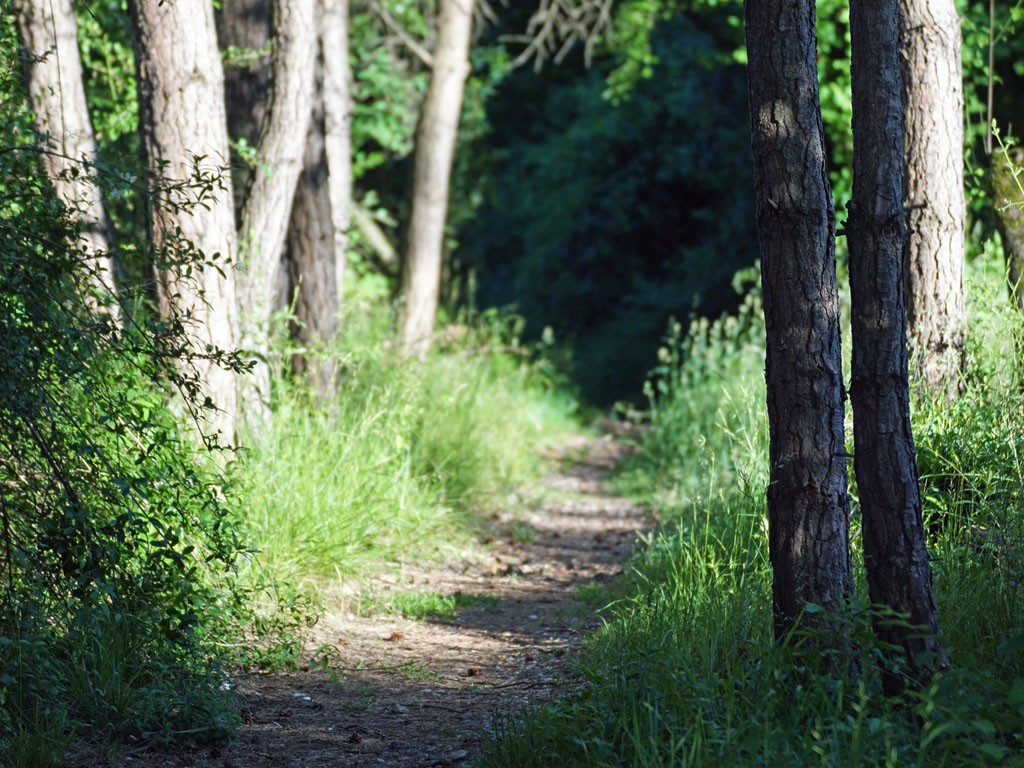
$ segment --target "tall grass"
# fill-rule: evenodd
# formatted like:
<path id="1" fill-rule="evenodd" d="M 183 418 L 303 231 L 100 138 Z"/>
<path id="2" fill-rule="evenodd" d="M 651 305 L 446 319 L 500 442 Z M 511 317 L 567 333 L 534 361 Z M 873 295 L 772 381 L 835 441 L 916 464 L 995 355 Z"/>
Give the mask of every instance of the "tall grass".
<path id="1" fill-rule="evenodd" d="M 478 763 L 483 766 L 633 767 L 694 766 L 1024 765 L 1024 632 L 1020 522 L 1024 499 L 1024 474 L 1016 457 L 1024 455 L 1024 410 L 1002 351 L 1012 323 L 1000 325 L 1002 345 L 974 345 L 967 395 L 952 408 L 919 395 L 914 412 L 940 618 L 952 666 L 929 687 L 900 702 L 884 699 L 879 681 L 881 665 L 891 663 L 878 647 L 871 630 L 873 611 L 863 604 L 863 569 L 857 565 L 861 596 L 841 619 L 849 623 L 858 653 L 855 664 L 833 663 L 834 675 L 819 675 L 818 643 L 773 644 L 769 570 L 766 540 L 766 422 L 763 392 L 763 326 L 756 297 L 749 299 L 740 317 L 696 325 L 687 338 L 671 333 L 652 389 L 651 428 L 622 477 L 627 489 L 653 496 L 662 525 L 636 555 L 605 614 L 606 622 L 577 661 L 587 680 L 579 693 L 559 703 L 497 718 L 494 739 Z M 976 276 L 975 325 L 992 321 L 999 284 L 984 272 Z M 857 501 L 853 502 L 854 541 L 859 538 Z"/>
<path id="2" fill-rule="evenodd" d="M 304 387 L 281 384 L 271 427 L 253 432 L 249 449 L 236 470 L 251 529 L 269 571 L 292 581 L 357 575 L 383 561 L 436 556 L 464 544 L 479 514 L 540 470 L 535 450 L 538 442 L 571 425 L 571 400 L 553 393 L 533 364 L 520 355 L 508 328 L 495 321 L 457 328 L 456 340 L 421 361 L 409 361 L 396 354 L 378 318 L 351 317 L 345 336 L 326 353 L 339 366 L 337 393 L 327 402 L 311 399 Z"/>

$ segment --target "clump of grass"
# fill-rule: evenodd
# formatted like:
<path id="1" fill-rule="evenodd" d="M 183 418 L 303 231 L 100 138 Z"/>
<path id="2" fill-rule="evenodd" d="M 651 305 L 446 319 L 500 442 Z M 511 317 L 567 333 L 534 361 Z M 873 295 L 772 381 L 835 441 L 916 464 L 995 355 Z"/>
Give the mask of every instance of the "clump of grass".
<path id="1" fill-rule="evenodd" d="M 453 618 L 459 611 L 466 609 L 475 609 L 492 610 L 500 603 L 499 598 L 489 595 L 474 595 L 458 592 L 447 596 L 436 592 L 398 592 L 386 595 L 378 595 L 365 602 L 361 610 L 365 613 L 382 613 L 398 615 L 414 620 L 425 620 L 431 617 Z"/>
<path id="2" fill-rule="evenodd" d="M 280 383 L 271 427 L 252 434 L 252 448 L 237 467 L 236 476 L 263 562 L 274 575 L 294 581 L 352 576 L 402 557 L 438 558 L 468 543 L 476 515 L 501 501 L 505 492 L 535 476 L 541 468 L 535 449 L 539 442 L 571 425 L 569 403 L 549 391 L 535 364 L 500 349 L 518 349 L 491 324 L 459 333 L 459 343 L 416 362 L 399 357 L 390 343 L 381 343 L 379 325 L 353 317 L 345 337 L 328 352 L 338 368 L 338 391 L 329 401 L 313 403 L 304 388 Z"/>

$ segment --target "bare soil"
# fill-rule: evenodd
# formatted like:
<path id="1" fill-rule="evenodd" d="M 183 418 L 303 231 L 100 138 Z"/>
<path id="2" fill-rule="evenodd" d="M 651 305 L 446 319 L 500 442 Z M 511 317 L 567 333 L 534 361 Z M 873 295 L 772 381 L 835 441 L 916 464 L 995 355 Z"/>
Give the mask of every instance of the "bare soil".
<path id="1" fill-rule="evenodd" d="M 574 438 L 559 450 L 560 470 L 546 479 L 538 504 L 528 512 L 496 513 L 494 534 L 481 543 L 480 550 L 457 562 L 404 568 L 379 579 L 374 588 L 378 593 L 415 591 L 490 598 L 459 609 L 455 615 L 416 621 L 389 615 L 359 615 L 350 599 L 339 598 L 310 633 L 306 647 L 327 661 L 303 672 L 238 674 L 231 679 L 242 705 L 243 725 L 233 745 L 215 748 L 183 744 L 175 754 L 141 748 L 73 762 L 80 766 L 136 766 L 140 768 L 380 768 L 444 768 L 470 765 L 495 716 L 571 692 L 582 682 L 568 661 L 597 620 L 578 595 L 578 587 L 614 578 L 647 521 L 643 509 L 609 491 L 603 479 L 622 456 L 625 448 L 615 440 Z"/>

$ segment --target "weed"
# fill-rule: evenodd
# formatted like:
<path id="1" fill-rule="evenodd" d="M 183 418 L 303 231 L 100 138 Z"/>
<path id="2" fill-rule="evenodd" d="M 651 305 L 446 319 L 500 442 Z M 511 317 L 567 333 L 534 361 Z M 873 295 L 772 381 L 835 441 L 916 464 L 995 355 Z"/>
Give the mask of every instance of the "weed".
<path id="1" fill-rule="evenodd" d="M 465 609 L 476 609 L 491 610 L 499 604 L 499 598 L 489 595 L 475 595 L 458 592 L 451 595 L 444 595 L 434 592 L 401 592 L 369 599 L 365 610 L 370 613 L 384 613 L 400 615 L 407 619 L 422 620 L 432 617 L 453 618 L 458 611 Z"/>

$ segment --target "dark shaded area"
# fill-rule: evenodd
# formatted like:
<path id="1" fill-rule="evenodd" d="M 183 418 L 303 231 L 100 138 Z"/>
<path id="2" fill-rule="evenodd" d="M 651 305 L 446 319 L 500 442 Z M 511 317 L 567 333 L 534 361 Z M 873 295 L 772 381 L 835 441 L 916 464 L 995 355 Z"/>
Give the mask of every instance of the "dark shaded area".
<path id="1" fill-rule="evenodd" d="M 586 399 L 600 405 L 638 395 L 669 317 L 687 320 L 693 313 L 714 315 L 733 306 L 737 298 L 729 283 L 736 269 L 754 263 L 756 254 L 744 71 L 741 66 L 721 63 L 729 45 L 701 28 L 717 25 L 677 16 L 654 31 L 653 46 L 659 61 L 650 79 L 640 82 L 629 100 L 615 106 L 602 96 L 610 61 L 587 73 L 552 67 L 539 75 L 527 70 L 517 72 L 504 82 L 488 110 L 490 159 L 484 202 L 459 235 L 459 258 L 473 263 L 478 307 L 511 306 L 526 318 L 528 333 L 537 338 L 547 325 L 573 349 L 570 374 Z"/>

